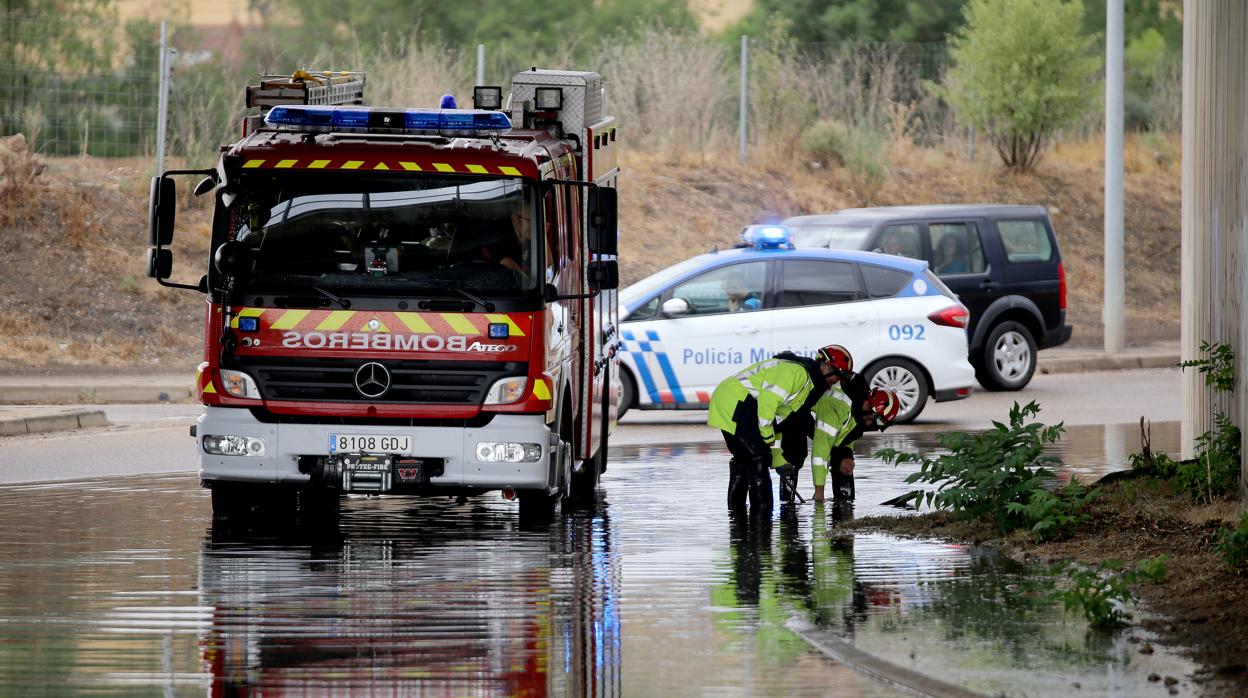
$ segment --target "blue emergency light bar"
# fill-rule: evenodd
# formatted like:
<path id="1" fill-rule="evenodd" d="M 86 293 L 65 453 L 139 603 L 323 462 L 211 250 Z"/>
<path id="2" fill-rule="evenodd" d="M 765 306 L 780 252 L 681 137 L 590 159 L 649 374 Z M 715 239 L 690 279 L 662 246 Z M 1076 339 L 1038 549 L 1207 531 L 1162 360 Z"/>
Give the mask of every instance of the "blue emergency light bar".
<path id="1" fill-rule="evenodd" d="M 294 105 L 283 105 L 271 108 L 264 118 L 266 125 L 302 131 L 370 131 L 385 132 L 408 131 L 508 131 L 512 126 L 506 114 L 497 111 L 468 109 L 392 109 L 373 107 L 333 107 Z"/>
<path id="2" fill-rule="evenodd" d="M 742 233 L 742 241 L 748 246 L 752 246 L 755 250 L 774 249 L 795 249 L 790 230 L 784 226 L 764 225 L 753 225 L 747 227 Z"/>

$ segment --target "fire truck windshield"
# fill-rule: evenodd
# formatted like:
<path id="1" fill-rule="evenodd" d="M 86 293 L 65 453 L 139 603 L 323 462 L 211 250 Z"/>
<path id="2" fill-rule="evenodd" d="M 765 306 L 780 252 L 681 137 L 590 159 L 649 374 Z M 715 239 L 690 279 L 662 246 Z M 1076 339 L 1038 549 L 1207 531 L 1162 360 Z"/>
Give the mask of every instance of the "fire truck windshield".
<path id="1" fill-rule="evenodd" d="M 239 280 L 248 289 L 307 287 L 313 285 L 343 294 L 382 295 L 460 289 L 476 294 L 507 296 L 536 289 L 541 252 L 533 237 L 536 198 L 532 186 L 520 179 L 326 173 L 249 173 L 231 207 L 233 239 L 248 245 L 255 262 L 253 273 Z"/>

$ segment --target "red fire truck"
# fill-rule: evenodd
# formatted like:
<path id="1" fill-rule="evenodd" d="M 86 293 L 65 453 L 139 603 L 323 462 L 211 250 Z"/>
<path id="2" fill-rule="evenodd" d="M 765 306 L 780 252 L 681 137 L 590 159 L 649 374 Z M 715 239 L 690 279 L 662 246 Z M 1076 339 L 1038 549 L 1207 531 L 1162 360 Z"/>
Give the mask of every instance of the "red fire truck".
<path id="1" fill-rule="evenodd" d="M 507 106 L 500 87 L 476 87 L 473 109 L 457 109 L 449 94 L 437 109 L 363 107 L 364 74 L 301 72 L 248 87 L 248 104 L 261 110 L 243 121 L 244 138 L 225 148 L 215 169 L 163 171 L 152 183 L 148 273 L 162 285 L 197 290 L 206 295 L 204 354 L 198 375 L 198 394 L 206 409 L 192 431 L 200 449 L 200 479 L 211 492 L 214 516 L 224 520 L 293 506 L 297 511 L 336 516 L 341 493 L 356 492 L 464 497 L 495 490 L 519 501 L 521 516 L 550 516 L 561 498 L 592 493 L 603 471 L 619 393 L 616 232 L 617 126 L 604 112 L 605 88 L 596 73 L 532 69 L 515 74 Z M 215 196 L 210 265 L 198 285 L 171 282 L 176 175 L 201 176 L 194 193 Z"/>

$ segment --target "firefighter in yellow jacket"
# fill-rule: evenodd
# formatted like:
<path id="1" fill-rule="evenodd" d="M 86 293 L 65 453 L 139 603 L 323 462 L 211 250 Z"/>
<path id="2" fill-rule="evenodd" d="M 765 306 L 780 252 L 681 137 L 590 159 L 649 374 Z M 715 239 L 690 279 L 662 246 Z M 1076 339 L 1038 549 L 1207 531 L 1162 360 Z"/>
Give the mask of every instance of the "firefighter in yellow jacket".
<path id="1" fill-rule="evenodd" d="M 773 506 L 770 474 L 771 468 L 785 464 L 784 450 L 776 446 L 776 423 L 782 423 L 791 415 L 808 415 L 819 397 L 842 379 L 852 375 L 853 357 L 839 344 L 821 348 L 814 359 L 787 353 L 751 365 L 721 382 L 711 397 L 708 424 L 721 429 L 727 446 L 732 454 L 728 491 L 728 507 L 735 512 L 744 511 L 748 499 L 753 516 L 769 517 Z M 801 440 L 801 450 L 804 456 L 807 432 L 796 428 L 791 438 Z"/>
<path id="2" fill-rule="evenodd" d="M 834 500 L 851 501 L 855 498 L 853 444 L 867 430 L 884 430 L 900 410 L 900 401 L 892 390 L 873 388 L 866 392 L 865 386 L 854 386 L 856 380 L 849 380 L 844 387 L 838 385 L 819 398 L 814 406 L 813 446 L 811 453 L 811 469 L 816 501 L 822 501 L 828 472 L 833 474 Z"/>

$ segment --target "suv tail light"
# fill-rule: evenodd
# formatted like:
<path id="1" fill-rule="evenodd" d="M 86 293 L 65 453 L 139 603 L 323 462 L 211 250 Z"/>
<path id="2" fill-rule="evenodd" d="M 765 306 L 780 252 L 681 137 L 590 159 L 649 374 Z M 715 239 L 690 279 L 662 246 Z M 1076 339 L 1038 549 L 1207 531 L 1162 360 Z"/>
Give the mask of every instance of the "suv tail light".
<path id="1" fill-rule="evenodd" d="M 938 325 L 962 328 L 966 328 L 969 320 L 969 312 L 964 306 L 959 305 L 955 306 L 951 306 L 942 310 L 934 312 L 928 315 L 928 319 Z"/>
<path id="2" fill-rule="evenodd" d="M 1059 308 L 1063 310 L 1067 309 L 1067 283 L 1063 264 L 1060 260 L 1058 266 L 1059 288 Z"/>

